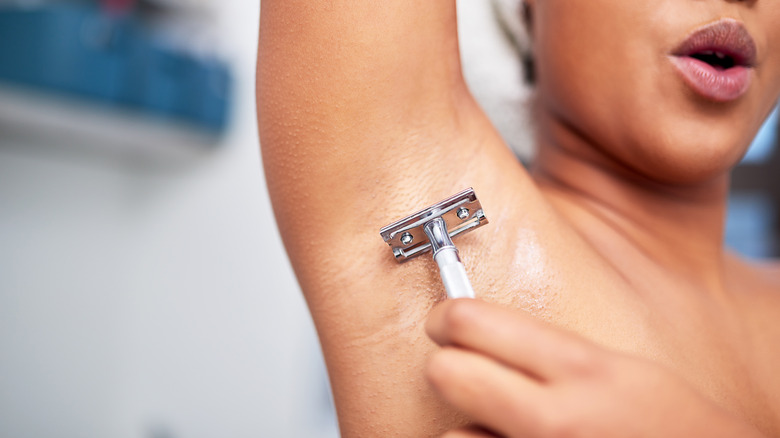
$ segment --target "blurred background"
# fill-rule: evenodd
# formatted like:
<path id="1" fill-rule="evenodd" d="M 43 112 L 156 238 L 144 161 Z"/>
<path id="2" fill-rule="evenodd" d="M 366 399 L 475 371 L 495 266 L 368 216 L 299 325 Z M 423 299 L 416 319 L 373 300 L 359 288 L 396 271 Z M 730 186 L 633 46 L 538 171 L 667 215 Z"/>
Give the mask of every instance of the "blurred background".
<path id="1" fill-rule="evenodd" d="M 254 79 L 259 3 L 245 0 L 65 1 L 0 1 L 0 438 L 333 437 L 336 429 L 317 340 L 278 235 L 267 196 L 259 157 L 254 98 Z"/>
<path id="2" fill-rule="evenodd" d="M 338 433 L 316 336 L 276 230 L 259 158 L 254 99 L 254 72 L 259 3 L 242 0 L 116 0 L 106 1 L 0 0 L 0 438 L 96 437 L 141 438 L 252 437 L 335 437 Z M 528 163 L 533 158 L 526 103 L 530 90 L 522 84 L 522 59 L 528 44 L 518 20 L 517 0 L 461 0 L 460 30 L 467 82 L 518 156 Z M 777 255 L 778 162 L 776 114 L 759 136 L 745 163 L 737 169 L 728 226 L 728 243 L 744 254 L 757 257 Z"/>

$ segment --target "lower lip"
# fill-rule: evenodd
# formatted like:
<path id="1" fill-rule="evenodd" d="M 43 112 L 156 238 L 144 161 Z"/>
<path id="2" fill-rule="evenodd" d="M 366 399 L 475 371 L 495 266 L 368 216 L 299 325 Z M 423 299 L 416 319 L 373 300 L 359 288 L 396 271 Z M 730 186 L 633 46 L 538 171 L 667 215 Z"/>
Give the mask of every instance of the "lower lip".
<path id="1" fill-rule="evenodd" d="M 737 66 L 727 69 L 717 69 L 707 63 L 691 57 L 683 56 L 671 56 L 671 60 L 681 74 L 687 85 L 704 98 L 717 102 L 728 102 L 736 100 L 748 92 L 751 81 L 751 69 L 744 66 Z"/>

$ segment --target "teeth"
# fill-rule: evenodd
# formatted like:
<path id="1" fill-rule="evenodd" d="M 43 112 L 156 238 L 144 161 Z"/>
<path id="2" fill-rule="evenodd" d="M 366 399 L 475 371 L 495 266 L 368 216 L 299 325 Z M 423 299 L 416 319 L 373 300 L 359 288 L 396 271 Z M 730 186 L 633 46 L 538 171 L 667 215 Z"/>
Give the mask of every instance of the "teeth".
<path id="1" fill-rule="evenodd" d="M 699 52 L 702 56 L 714 56 L 718 58 L 719 59 L 723 59 L 727 58 L 727 55 L 722 52 L 719 52 L 710 50 L 707 50 Z"/>

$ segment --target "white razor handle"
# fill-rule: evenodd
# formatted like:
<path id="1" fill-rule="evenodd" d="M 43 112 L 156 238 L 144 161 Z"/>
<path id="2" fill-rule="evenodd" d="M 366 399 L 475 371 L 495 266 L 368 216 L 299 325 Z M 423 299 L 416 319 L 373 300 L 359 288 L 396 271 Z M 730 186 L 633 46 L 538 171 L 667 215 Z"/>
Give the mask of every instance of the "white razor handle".
<path id="1" fill-rule="evenodd" d="M 458 251 L 452 242 L 446 228 L 446 224 L 442 218 L 436 218 L 425 224 L 424 230 L 430 241 L 433 251 L 433 257 L 439 267 L 440 275 L 446 291 L 449 298 L 475 298 L 475 294 L 467 275 L 463 264 L 461 263 Z"/>
<path id="2" fill-rule="evenodd" d="M 453 248 L 447 248 L 434 254 L 434 259 L 437 263 L 440 271 L 440 275 L 448 296 L 450 299 L 463 298 L 475 298 L 475 293 L 469 280 L 464 267 L 460 260 L 457 249 Z"/>

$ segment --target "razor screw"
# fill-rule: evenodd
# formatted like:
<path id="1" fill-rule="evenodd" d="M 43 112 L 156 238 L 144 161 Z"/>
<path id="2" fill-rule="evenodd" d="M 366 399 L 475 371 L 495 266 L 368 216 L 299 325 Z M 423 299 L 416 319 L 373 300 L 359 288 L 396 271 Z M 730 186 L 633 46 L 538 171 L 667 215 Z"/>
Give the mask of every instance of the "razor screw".
<path id="1" fill-rule="evenodd" d="M 463 207 L 462 207 L 458 209 L 457 214 L 457 215 L 460 219 L 465 221 L 466 220 L 469 218 L 469 211 L 467 208 Z"/>
<path id="2" fill-rule="evenodd" d="M 409 232 L 405 233 L 401 236 L 401 243 L 405 246 L 406 246 L 412 243 L 414 239 L 414 238 Z"/>

